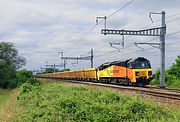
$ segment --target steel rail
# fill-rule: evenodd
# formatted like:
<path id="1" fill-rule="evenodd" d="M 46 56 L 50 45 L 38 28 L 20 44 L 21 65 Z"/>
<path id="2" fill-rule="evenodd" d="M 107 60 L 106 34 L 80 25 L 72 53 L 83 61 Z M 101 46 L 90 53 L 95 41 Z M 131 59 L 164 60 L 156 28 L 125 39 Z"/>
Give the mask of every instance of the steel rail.
<path id="1" fill-rule="evenodd" d="M 163 89 L 159 87 L 153 86 L 147 86 L 144 88 L 148 88 L 156 90 L 164 90 L 172 92 L 180 93 L 180 89 L 172 88 L 163 88 Z"/>

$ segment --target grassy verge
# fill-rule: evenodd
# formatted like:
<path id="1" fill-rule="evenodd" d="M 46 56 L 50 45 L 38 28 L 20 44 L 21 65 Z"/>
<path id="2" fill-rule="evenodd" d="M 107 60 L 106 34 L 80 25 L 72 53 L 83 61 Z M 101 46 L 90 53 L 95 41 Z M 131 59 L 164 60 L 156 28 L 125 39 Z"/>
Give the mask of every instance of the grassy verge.
<path id="1" fill-rule="evenodd" d="M 19 108 L 15 105 L 16 101 L 16 97 L 18 96 L 18 89 L 10 89 L 12 90 L 4 89 L 0 89 L 0 122 L 6 122 L 11 121 L 14 119 L 10 119 L 18 112 L 16 110 Z"/>
<path id="2" fill-rule="evenodd" d="M 7 89 L 0 89 L 0 109 L 2 109 L 9 98 L 10 96 L 11 90 Z"/>
<path id="3" fill-rule="evenodd" d="M 92 87 L 74 86 L 54 83 L 48 83 L 41 85 L 37 86 L 33 86 L 29 84 L 25 84 L 21 87 L 21 91 L 18 97 L 18 101 L 19 107 L 23 110 L 15 116 L 14 115 L 14 120 L 19 122 L 37 121 L 58 121 L 56 122 L 63 121 L 77 121 L 81 122 L 88 121 L 109 122 L 124 121 L 177 121 L 180 119 L 180 116 L 171 110 L 149 102 L 141 100 L 140 98 L 136 96 L 132 97 L 128 97 L 111 90 L 101 89 L 96 88 Z"/>

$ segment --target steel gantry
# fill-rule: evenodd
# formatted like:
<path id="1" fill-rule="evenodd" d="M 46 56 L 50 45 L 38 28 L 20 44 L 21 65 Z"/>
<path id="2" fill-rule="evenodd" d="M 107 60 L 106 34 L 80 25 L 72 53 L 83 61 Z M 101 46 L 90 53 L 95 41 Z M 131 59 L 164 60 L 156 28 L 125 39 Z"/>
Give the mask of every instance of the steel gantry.
<path id="1" fill-rule="evenodd" d="M 91 68 L 93 68 L 93 49 L 91 49 L 91 55 L 90 56 L 80 57 L 66 57 L 62 55 L 61 59 L 68 60 L 77 60 L 78 63 L 78 60 L 90 60 L 91 62 Z"/>
<path id="2" fill-rule="evenodd" d="M 154 28 L 142 30 L 138 30 L 134 31 L 135 30 L 127 30 L 121 29 L 123 30 L 118 30 L 104 29 L 101 30 L 101 33 L 105 35 L 107 34 L 122 35 L 130 35 L 145 36 L 161 36 L 162 35 L 162 31 L 165 31 L 166 27 L 157 27 L 159 28 Z"/>
<path id="3" fill-rule="evenodd" d="M 120 35 L 124 36 L 125 35 L 144 36 L 159 36 L 160 38 L 160 43 L 135 43 L 135 45 L 142 44 L 147 44 L 160 49 L 161 51 L 161 65 L 160 72 L 161 70 L 160 77 L 160 87 L 165 87 L 165 36 L 166 32 L 165 15 L 165 11 L 160 12 L 162 13 L 150 13 L 150 17 L 151 19 L 151 14 L 161 14 L 162 16 L 162 26 L 160 27 L 147 29 L 141 30 L 127 30 L 123 29 L 121 30 L 105 29 L 107 28 L 101 30 L 101 34 L 108 35 L 106 34 Z M 159 47 L 156 46 L 159 45 Z M 104 23 L 106 24 L 106 22 Z M 104 26 L 106 27 L 106 25 Z M 106 21 L 106 18 L 105 19 Z"/>
<path id="4" fill-rule="evenodd" d="M 54 64 L 50 65 L 46 65 L 44 66 L 53 68 L 53 71 L 56 72 L 56 67 L 62 67 L 64 65 L 62 64 L 58 65 Z M 47 69 L 47 68 L 46 67 L 46 69 Z"/>
<path id="5" fill-rule="evenodd" d="M 64 68 L 65 71 L 66 68 L 66 63 L 67 65 L 65 58 L 62 64 Z M 62 54 L 61 56 L 61 60 L 63 56 L 63 52 L 62 51 L 58 53 L 59 54 L 57 55 Z"/>

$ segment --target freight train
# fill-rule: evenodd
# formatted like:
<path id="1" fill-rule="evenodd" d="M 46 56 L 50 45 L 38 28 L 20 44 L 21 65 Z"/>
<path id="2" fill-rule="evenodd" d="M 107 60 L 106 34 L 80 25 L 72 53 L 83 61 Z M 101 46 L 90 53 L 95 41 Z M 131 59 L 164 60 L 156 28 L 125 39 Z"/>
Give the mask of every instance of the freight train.
<path id="1" fill-rule="evenodd" d="M 150 61 L 143 57 L 139 57 L 137 58 L 124 60 L 109 62 L 103 64 L 97 68 L 91 68 L 79 70 L 75 70 L 69 71 L 60 72 L 45 74 L 37 74 L 36 77 L 43 78 L 63 79 L 74 80 L 85 81 L 92 82 L 111 83 L 119 84 L 124 85 L 128 85 L 143 86 L 148 85 L 153 78 L 151 65 L 150 62 Z"/>

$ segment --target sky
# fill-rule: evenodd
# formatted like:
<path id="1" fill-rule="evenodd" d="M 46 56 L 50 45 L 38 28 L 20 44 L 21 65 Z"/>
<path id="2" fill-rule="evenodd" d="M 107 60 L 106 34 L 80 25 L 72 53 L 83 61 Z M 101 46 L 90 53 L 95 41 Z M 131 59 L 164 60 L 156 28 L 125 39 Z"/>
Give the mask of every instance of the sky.
<path id="1" fill-rule="evenodd" d="M 83 0 L 0 0 L 0 42 L 5 41 L 14 43 L 16 47 L 19 51 L 19 55 L 25 57 L 28 63 L 23 68 L 30 70 L 37 70 L 51 64 L 60 64 L 63 62 L 57 52 L 63 52 L 65 56 L 78 57 L 89 56 L 92 48 L 94 51 L 94 67 L 97 67 L 106 62 L 137 57 L 144 57 L 150 60 L 153 70 L 157 70 L 160 66 L 160 49 L 147 45 L 139 45 L 141 48 L 135 46 L 134 42 L 160 42 L 159 37 L 129 36 L 125 36 L 125 45 L 124 49 L 121 45 L 115 45 L 117 49 L 111 47 L 108 43 L 118 43 L 122 42 L 122 36 L 118 35 L 101 35 L 101 29 L 104 29 L 104 22 L 103 20 L 96 26 L 96 17 L 102 17 L 107 16 L 107 29 L 121 29 L 136 30 L 152 28 L 161 26 L 161 14 L 152 15 L 153 23 L 149 17 L 149 12 L 157 12 L 166 11 L 166 23 L 167 27 L 166 40 L 166 69 L 170 67 L 174 63 L 177 56 L 180 55 L 180 29 L 180 0 L 135 0 L 125 7 L 121 9 L 119 9 L 132 0 L 91 0 L 87 1 Z M 75 60 L 67 60 L 67 67 L 73 70 L 75 69 L 90 68 L 90 61 L 78 61 L 78 65 Z M 63 70 L 63 67 L 59 68 Z"/>

